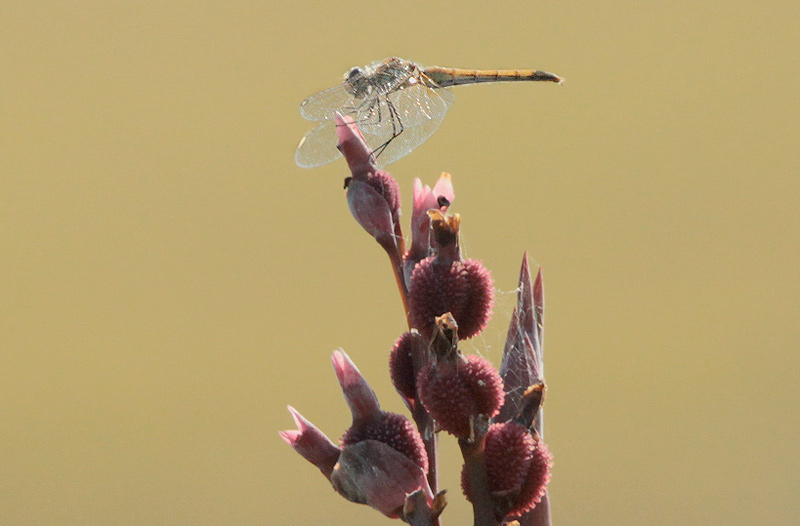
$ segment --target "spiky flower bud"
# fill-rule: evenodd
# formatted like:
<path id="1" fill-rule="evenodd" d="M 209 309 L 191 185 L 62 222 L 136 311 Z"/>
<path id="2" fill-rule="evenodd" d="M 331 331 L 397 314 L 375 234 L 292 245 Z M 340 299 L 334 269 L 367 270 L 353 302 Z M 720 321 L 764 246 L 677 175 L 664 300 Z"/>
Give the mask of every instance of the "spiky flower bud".
<path id="1" fill-rule="evenodd" d="M 515 516 L 519 516 L 532 510 L 540 502 L 546 491 L 547 485 L 550 481 L 552 465 L 552 455 L 543 440 L 537 438 L 532 454 L 527 476 L 521 488 L 514 506 L 508 513 L 508 515 Z"/>
<path id="2" fill-rule="evenodd" d="M 416 375 L 414 369 L 414 356 L 415 352 L 419 353 L 426 344 L 420 334 L 416 331 L 409 331 L 400 336 L 394 345 L 390 355 L 390 378 L 396 390 L 404 399 L 409 407 L 416 397 Z"/>
<path id="3" fill-rule="evenodd" d="M 428 468 L 428 460 L 422 439 L 412 422 L 402 415 L 389 412 L 382 412 L 379 416 L 351 427 L 346 431 L 341 440 L 343 446 L 352 445 L 365 440 L 374 440 L 386 444 L 413 461 L 427 474 Z"/>
<path id="4" fill-rule="evenodd" d="M 467 339 L 476 335 L 484 329 L 491 315 L 494 297 L 493 283 L 490 272 L 478 261 L 472 259 L 444 262 L 437 257 L 428 257 L 420 262 L 413 271 L 409 291 L 409 307 L 411 324 L 424 335 L 430 336 L 436 317 L 449 311 L 458 322 L 460 339 Z"/>
<path id="5" fill-rule="evenodd" d="M 485 449 L 486 466 L 489 483 L 490 491 L 518 491 L 526 477 L 531 459 L 534 446 L 534 440 L 530 432 L 521 425 L 509 421 L 509 423 L 493 424 L 489 429 L 486 436 Z"/>
<path id="6" fill-rule="evenodd" d="M 480 416 L 490 418 L 499 412 L 504 397 L 502 380 L 490 362 L 476 355 L 465 356 L 458 354 L 455 358 L 429 363 L 420 373 L 417 381 L 420 400 L 440 428 L 458 437 L 467 438 L 472 436 L 474 420 Z"/>
<path id="7" fill-rule="evenodd" d="M 519 516 L 531 510 L 540 502 L 550 478 L 552 458 L 547 447 L 541 439 L 534 437 L 526 427 L 514 422 L 492 424 L 485 437 L 484 454 L 487 477 L 487 487 L 498 519 L 508 516 Z M 462 490 L 469 501 L 473 499 L 469 478 L 466 469 L 462 471 Z"/>

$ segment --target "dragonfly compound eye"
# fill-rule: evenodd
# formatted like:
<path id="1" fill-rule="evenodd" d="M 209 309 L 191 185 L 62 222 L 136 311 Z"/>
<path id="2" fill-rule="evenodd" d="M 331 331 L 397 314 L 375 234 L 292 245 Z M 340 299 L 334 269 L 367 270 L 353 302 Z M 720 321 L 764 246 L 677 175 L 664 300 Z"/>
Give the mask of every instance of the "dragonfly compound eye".
<path id="1" fill-rule="evenodd" d="M 347 80 L 352 83 L 363 77 L 363 73 L 362 69 L 358 67 L 355 67 L 351 69 L 347 75 Z"/>

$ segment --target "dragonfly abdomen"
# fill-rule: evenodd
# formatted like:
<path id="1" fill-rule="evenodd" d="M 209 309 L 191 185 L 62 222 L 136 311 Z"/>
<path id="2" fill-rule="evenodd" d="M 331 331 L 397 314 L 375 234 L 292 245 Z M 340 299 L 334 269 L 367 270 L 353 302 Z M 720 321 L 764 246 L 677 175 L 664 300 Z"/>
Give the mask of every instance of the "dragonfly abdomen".
<path id="1" fill-rule="evenodd" d="M 441 87 L 489 82 L 520 81 L 547 81 L 560 83 L 564 80 L 557 75 L 545 71 L 533 70 L 478 70 L 451 68 L 432 67 L 424 69 L 423 73 Z"/>

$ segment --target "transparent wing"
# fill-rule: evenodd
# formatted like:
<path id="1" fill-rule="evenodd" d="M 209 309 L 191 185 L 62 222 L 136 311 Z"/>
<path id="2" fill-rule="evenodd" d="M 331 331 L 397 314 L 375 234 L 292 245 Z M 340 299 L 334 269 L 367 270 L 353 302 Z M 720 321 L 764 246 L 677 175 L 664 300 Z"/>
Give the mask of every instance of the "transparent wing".
<path id="1" fill-rule="evenodd" d="M 434 89 L 420 82 L 410 86 L 396 90 L 388 94 L 388 98 L 396 111 L 404 128 L 418 126 L 432 120 L 441 119 L 451 106 L 454 100 L 454 95 L 445 89 Z"/>
<path id="2" fill-rule="evenodd" d="M 339 111 L 343 113 L 349 113 L 355 110 L 362 102 L 346 91 L 343 84 L 327 89 L 312 96 L 303 101 L 300 106 L 300 113 L 305 119 L 313 121 L 319 121 L 332 119 L 334 111 Z"/>
<path id="3" fill-rule="evenodd" d="M 312 168 L 326 164 L 331 162 L 338 158 L 341 154 L 336 147 L 338 141 L 335 121 L 331 120 L 327 120 L 322 122 L 306 134 L 301 140 L 295 153 L 295 159 L 298 166 L 305 168 Z"/>
<path id="4" fill-rule="evenodd" d="M 320 124 L 305 135 L 298 146 L 295 157 L 298 166 L 310 168 L 329 163 L 339 157 L 335 125 L 332 119 L 334 110 L 350 116 L 362 132 L 369 146 L 378 153 L 378 163 L 388 165 L 411 152 L 426 140 L 436 131 L 454 100 L 454 96 L 446 89 L 436 89 L 421 83 L 387 92 L 376 91 L 373 95 L 362 100 L 354 98 L 341 86 L 324 91 L 304 101 L 301 107 L 301 115 L 310 120 L 323 120 Z"/>
<path id="5" fill-rule="evenodd" d="M 365 138 L 373 151 L 377 150 L 377 160 L 380 165 L 385 166 L 398 160 L 414 150 L 429 138 L 439 127 L 446 113 L 442 113 L 437 116 L 410 127 L 404 127 L 399 135 L 393 137 L 392 131 L 378 135 L 365 134 Z M 384 150 L 379 149 L 385 145 Z"/>
<path id="6" fill-rule="evenodd" d="M 384 94 L 375 94 L 372 98 L 365 101 L 358 107 L 348 109 L 345 113 L 351 116 L 365 134 L 382 135 L 396 133 L 403 129 L 412 128 L 443 117 L 454 101 L 454 96 L 445 89 L 433 89 L 421 84 L 416 84 L 409 87 L 400 89 Z"/>

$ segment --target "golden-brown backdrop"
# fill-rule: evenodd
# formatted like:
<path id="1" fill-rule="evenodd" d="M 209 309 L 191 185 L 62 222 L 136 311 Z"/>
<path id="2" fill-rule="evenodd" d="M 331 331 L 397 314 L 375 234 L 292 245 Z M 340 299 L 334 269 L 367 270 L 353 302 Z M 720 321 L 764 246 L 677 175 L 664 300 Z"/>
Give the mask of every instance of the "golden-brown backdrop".
<path id="1" fill-rule="evenodd" d="M 318 473 L 280 440 L 276 431 L 293 427 L 285 404 L 293 405 L 335 439 L 348 425 L 348 415 L 329 363 L 330 351 L 342 345 L 372 383 L 386 408 L 403 411 L 387 379 L 386 354 L 404 324 L 385 257 L 350 217 L 342 196 L 343 161 L 311 171 L 294 166 L 292 150 L 309 125 L 297 114 L 300 100 L 337 82 L 349 67 L 396 55 L 428 65 L 547 69 L 567 77 L 566 86 L 517 84 L 456 88 L 457 101 L 436 136 L 390 169 L 403 188 L 407 212 L 415 175 L 432 185 L 441 170 L 454 175 L 467 255 L 482 259 L 494 273 L 499 299 L 493 324 L 468 347 L 498 364 L 522 251 L 544 267 L 546 286 L 547 439 L 557 459 L 551 492 L 555 525 L 794 525 L 799 524 L 800 298 L 800 178 L 798 88 L 798 11 L 795 2 L 712 1 L 702 2 L 326 2 L 2 2 L 0 19 L 0 525 L 74 525 L 391 524 L 375 511 L 340 500 Z M 470 524 L 470 512 L 457 487 L 457 448 L 445 437 L 444 484 L 451 491 L 444 524 Z"/>

